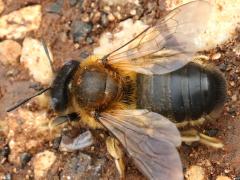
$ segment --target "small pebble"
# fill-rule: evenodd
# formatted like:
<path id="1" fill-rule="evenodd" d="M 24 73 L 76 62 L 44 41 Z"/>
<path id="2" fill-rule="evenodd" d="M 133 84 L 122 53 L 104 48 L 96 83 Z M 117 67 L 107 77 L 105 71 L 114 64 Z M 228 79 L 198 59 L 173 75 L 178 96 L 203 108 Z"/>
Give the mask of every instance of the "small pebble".
<path id="1" fill-rule="evenodd" d="M 88 23 L 90 20 L 90 18 L 88 14 L 86 13 L 81 16 L 81 20 L 86 23 Z"/>
<path id="2" fill-rule="evenodd" d="M 221 58 L 221 53 L 214 53 L 216 54 L 212 55 L 212 60 L 217 60 Z"/>
<path id="3" fill-rule="evenodd" d="M 108 15 L 106 13 L 102 13 L 101 18 L 101 22 L 102 26 L 106 27 L 107 26 L 109 22 L 108 19 Z"/>
<path id="4" fill-rule="evenodd" d="M 72 6 L 75 6 L 78 2 L 78 0 L 69 0 L 69 4 Z"/>
<path id="5" fill-rule="evenodd" d="M 116 16 L 118 20 L 121 20 L 122 19 L 122 15 L 118 12 L 115 12 L 114 14 L 115 18 Z"/>
<path id="6" fill-rule="evenodd" d="M 61 32 L 60 34 L 59 32 L 59 38 L 63 43 L 67 41 L 68 38 L 66 33 L 65 32 Z"/>
<path id="7" fill-rule="evenodd" d="M 240 176 L 237 176 L 233 179 L 236 180 L 240 180 Z"/>
<path id="8" fill-rule="evenodd" d="M 91 4 L 91 8 L 95 8 L 96 6 L 96 5 L 93 1 Z"/>
<path id="9" fill-rule="evenodd" d="M 60 175 L 60 179 L 64 179 L 67 177 L 70 179 L 85 179 L 86 177 L 86 172 L 88 178 L 86 179 L 98 179 L 100 178 L 102 169 L 106 161 L 104 160 L 106 159 L 98 159 L 94 158 L 94 161 L 91 156 L 88 155 L 83 153 L 79 153 L 79 154 L 71 159 L 64 163 L 64 166 Z"/>
<path id="10" fill-rule="evenodd" d="M 137 11 L 134 9 L 130 11 L 130 14 L 134 16 L 135 14 L 136 16 Z"/>
<path id="11" fill-rule="evenodd" d="M 51 3 L 47 5 L 46 10 L 47 12 L 51 13 L 55 13 L 60 14 L 61 13 L 62 5 L 60 3 L 54 2 L 55 3 Z"/>
<path id="12" fill-rule="evenodd" d="M 12 172 L 16 174 L 17 172 L 17 168 L 13 168 Z"/>
<path id="13" fill-rule="evenodd" d="M 35 178 L 38 179 L 46 179 L 46 176 L 48 171 L 56 160 L 56 156 L 53 152 L 46 150 L 46 151 L 39 153 L 35 156 L 33 163 L 34 173 Z"/>
<path id="14" fill-rule="evenodd" d="M 216 136 L 219 130 L 217 129 L 208 129 L 207 131 L 206 129 L 206 134 L 209 136 L 213 137 Z"/>
<path id="15" fill-rule="evenodd" d="M 21 168 L 24 168 L 30 160 L 31 160 L 32 156 L 31 154 L 26 152 L 27 153 L 22 153 L 20 156 L 20 162 Z"/>
<path id="16" fill-rule="evenodd" d="M 94 42 L 92 37 L 87 37 L 86 42 L 89 44 L 93 44 L 93 42 Z"/>
<path id="17" fill-rule="evenodd" d="M 80 57 L 83 59 L 86 59 L 90 54 L 88 53 L 90 52 L 84 51 L 80 53 Z"/>
<path id="18" fill-rule="evenodd" d="M 2 13 L 5 7 L 3 0 L 0 0 L 0 15 Z"/>
<path id="19" fill-rule="evenodd" d="M 117 11 L 121 11 L 122 7 L 121 9 L 121 6 L 117 6 Z"/>
<path id="20" fill-rule="evenodd" d="M 10 70 L 6 72 L 6 76 L 9 77 L 14 77 L 18 75 L 19 74 L 19 70 L 15 68 L 14 69 L 10 69 Z"/>
<path id="21" fill-rule="evenodd" d="M 52 149 L 53 147 L 53 149 L 58 150 L 59 146 L 61 142 L 62 137 L 56 137 L 53 141 Z"/>
<path id="22" fill-rule="evenodd" d="M 231 86 L 235 86 L 235 82 L 234 81 L 230 81 L 230 84 Z"/>
<path id="23" fill-rule="evenodd" d="M 8 145 L 5 145 L 1 150 L 1 156 L 6 157 L 7 158 L 10 153 L 10 149 Z"/>
<path id="24" fill-rule="evenodd" d="M 0 42 L 0 61 L 5 65 L 16 65 L 18 63 L 20 55 L 21 55 L 22 48 L 20 44 L 18 42 L 11 40 L 7 40 Z"/>
<path id="25" fill-rule="evenodd" d="M 194 165 L 190 167 L 187 171 L 185 175 L 185 176 L 187 180 L 204 180 L 205 178 L 205 172 L 203 168 L 199 166 Z"/>
<path id="26" fill-rule="evenodd" d="M 233 50 L 237 56 L 240 56 L 240 44 L 236 45 L 233 49 Z"/>
<path id="27" fill-rule="evenodd" d="M 74 46 L 75 49 L 77 49 L 81 46 L 77 43 L 75 43 Z"/>
<path id="28" fill-rule="evenodd" d="M 234 107 L 230 107 L 228 111 L 231 115 L 235 115 L 236 113 L 236 109 Z"/>
<path id="29" fill-rule="evenodd" d="M 104 134 L 100 133 L 100 136 L 103 140 L 105 138 Z"/>
<path id="30" fill-rule="evenodd" d="M 6 173 L 8 174 L 5 174 L 2 180 L 12 180 L 12 175 L 10 173 Z"/>
<path id="31" fill-rule="evenodd" d="M 230 180 L 232 179 L 226 176 L 217 176 L 216 180 Z"/>
<path id="32" fill-rule="evenodd" d="M 99 12 L 97 12 L 93 15 L 92 20 L 93 25 L 94 24 L 98 22 L 99 21 L 101 17 L 101 13 Z"/>
<path id="33" fill-rule="evenodd" d="M 74 21 L 71 26 L 71 31 L 73 38 L 75 42 L 79 42 L 85 38 L 92 30 L 93 27 L 92 24 L 83 22 L 81 21 Z"/>
<path id="34" fill-rule="evenodd" d="M 223 63 L 222 62 L 219 66 L 219 69 L 222 71 L 226 71 L 227 67 L 227 65 Z"/>
<path id="35" fill-rule="evenodd" d="M 232 101 L 236 102 L 234 101 L 238 101 L 236 100 L 238 99 L 236 94 L 235 94 L 231 97 Z"/>
<path id="36" fill-rule="evenodd" d="M 108 6 L 104 6 L 103 10 L 108 13 L 109 12 L 111 11 L 111 8 Z"/>
<path id="37" fill-rule="evenodd" d="M 225 168 L 224 173 L 228 174 L 230 171 L 229 169 L 226 169 Z"/>
<path id="38" fill-rule="evenodd" d="M 110 21 L 114 21 L 115 19 L 115 18 L 112 13 L 109 13 L 108 16 L 108 20 Z"/>

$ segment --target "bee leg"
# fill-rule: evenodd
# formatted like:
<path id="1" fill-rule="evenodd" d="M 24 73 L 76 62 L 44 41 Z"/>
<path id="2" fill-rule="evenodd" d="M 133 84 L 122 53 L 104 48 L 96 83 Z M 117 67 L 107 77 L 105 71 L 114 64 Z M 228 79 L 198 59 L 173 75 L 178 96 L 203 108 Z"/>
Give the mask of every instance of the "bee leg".
<path id="1" fill-rule="evenodd" d="M 189 124 L 192 126 L 198 126 L 202 125 L 205 121 L 206 119 L 203 117 L 200 118 L 196 120 L 189 121 Z"/>
<path id="2" fill-rule="evenodd" d="M 219 139 L 205 135 L 206 134 L 199 133 L 200 141 L 200 143 L 216 148 L 223 148 L 224 145 L 223 144 Z"/>
<path id="3" fill-rule="evenodd" d="M 191 144 L 193 142 L 199 141 L 200 139 L 200 138 L 197 131 L 193 129 L 190 130 L 182 131 L 181 132 L 181 136 L 182 142 L 185 142 L 187 144 Z"/>
<path id="4" fill-rule="evenodd" d="M 66 122 L 70 122 L 75 121 L 80 119 L 79 115 L 76 113 L 71 113 L 66 115 L 60 116 L 59 116 L 52 121 L 51 126 L 53 127 L 57 126 Z"/>
<path id="5" fill-rule="evenodd" d="M 200 133 L 197 131 L 193 129 L 192 130 L 182 131 L 181 132 L 182 141 L 188 144 L 198 141 L 201 143 L 206 145 L 209 146 L 216 148 L 223 148 L 223 144 L 219 139 L 205 135 L 205 134 Z"/>
<path id="6" fill-rule="evenodd" d="M 116 166 L 120 176 L 120 179 L 124 179 L 125 177 L 125 164 L 123 158 L 124 158 L 124 154 L 122 148 L 121 149 L 120 144 L 118 140 L 112 137 L 108 137 L 106 141 L 106 143 L 107 149 L 110 155 L 114 158 Z"/>
<path id="7" fill-rule="evenodd" d="M 184 122 L 176 123 L 175 123 L 177 128 L 182 128 L 188 125 L 189 125 L 189 121 L 182 121 Z"/>
<path id="8" fill-rule="evenodd" d="M 195 126 L 199 126 L 203 124 L 205 121 L 207 119 L 202 117 L 196 120 L 184 121 L 179 123 L 175 123 L 178 128 L 182 128 L 187 126 L 188 125 Z"/>
<path id="9" fill-rule="evenodd" d="M 194 62 L 198 63 L 199 64 L 203 64 L 203 62 L 205 62 L 209 60 L 209 57 L 205 55 L 198 55 L 194 57 Z"/>

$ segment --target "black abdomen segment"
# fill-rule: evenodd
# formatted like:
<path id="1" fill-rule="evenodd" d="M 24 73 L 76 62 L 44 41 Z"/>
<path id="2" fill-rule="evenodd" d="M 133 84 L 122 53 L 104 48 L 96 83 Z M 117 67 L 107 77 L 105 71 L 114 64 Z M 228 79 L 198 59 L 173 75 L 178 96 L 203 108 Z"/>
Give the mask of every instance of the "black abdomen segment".
<path id="1" fill-rule="evenodd" d="M 210 69 L 194 63 L 189 63 L 189 64 L 178 70 L 168 74 L 160 75 L 154 75 L 150 76 L 141 74 L 138 75 L 137 81 L 137 108 L 142 109 L 147 109 L 161 114 L 169 117 L 173 119 L 178 122 L 189 119 L 190 120 L 195 120 L 201 117 L 202 115 L 211 113 L 216 108 L 223 105 L 225 100 L 226 94 L 226 83 L 223 77 L 220 72 L 214 69 Z"/>

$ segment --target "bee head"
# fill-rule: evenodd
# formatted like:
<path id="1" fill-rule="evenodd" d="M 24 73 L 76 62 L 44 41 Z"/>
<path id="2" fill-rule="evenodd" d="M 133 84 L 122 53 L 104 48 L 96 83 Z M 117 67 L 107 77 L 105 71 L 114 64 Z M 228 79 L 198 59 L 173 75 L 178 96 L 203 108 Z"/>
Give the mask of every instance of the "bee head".
<path id="1" fill-rule="evenodd" d="M 78 61 L 74 60 L 71 60 L 66 63 L 63 66 L 56 75 L 56 76 L 51 86 L 50 92 L 52 108 L 57 112 L 63 112 L 67 108 L 69 96 L 69 90 L 68 92 L 69 86 L 69 84 L 80 63 Z"/>

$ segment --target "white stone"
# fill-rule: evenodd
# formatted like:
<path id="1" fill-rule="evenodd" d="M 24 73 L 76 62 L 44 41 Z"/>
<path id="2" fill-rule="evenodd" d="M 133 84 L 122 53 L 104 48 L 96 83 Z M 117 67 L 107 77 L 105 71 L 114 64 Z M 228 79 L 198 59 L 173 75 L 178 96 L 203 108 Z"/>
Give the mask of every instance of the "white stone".
<path id="1" fill-rule="evenodd" d="M 194 165 L 192 166 L 188 169 L 187 170 L 185 176 L 187 180 L 204 180 L 205 178 L 205 172 L 203 168 L 199 166 Z"/>
<path id="2" fill-rule="evenodd" d="M 5 7 L 3 0 L 0 0 L 0 15 L 2 13 Z"/>
<path id="3" fill-rule="evenodd" d="M 18 63 L 19 58 L 21 54 L 21 45 L 17 42 L 13 40 L 6 40 L 1 42 L 0 43 L 0 60 L 4 65 L 8 65 L 9 64 L 14 65 Z"/>
<path id="4" fill-rule="evenodd" d="M 33 165 L 34 169 L 34 179 L 42 179 L 46 176 L 48 171 L 54 163 L 56 159 L 56 155 L 52 152 L 47 150 L 46 151 L 39 153 L 34 157 Z"/>
<path id="5" fill-rule="evenodd" d="M 24 38 L 25 34 L 31 31 L 36 30 L 39 28 L 41 21 L 42 18 L 41 7 L 40 5 L 35 5 L 33 6 L 29 6 L 16 11 L 10 13 L 1 17 L 0 18 L 0 38 L 15 39 L 17 39 Z"/>
<path id="6" fill-rule="evenodd" d="M 217 176 L 216 180 L 230 180 L 232 179 L 226 176 Z"/>
<path id="7" fill-rule="evenodd" d="M 52 72 L 50 64 L 46 53 L 41 42 L 35 39 L 27 37 L 27 38 L 24 39 L 22 51 L 22 55 L 20 59 L 20 62 L 24 64 L 25 67 L 29 69 L 29 73 L 33 76 L 34 80 L 43 84 L 50 84 L 52 80 L 53 76 L 53 72 Z M 49 51 L 50 57 L 52 57 L 50 50 Z"/>
<path id="8" fill-rule="evenodd" d="M 213 60 L 217 60 L 221 58 L 221 53 L 216 53 L 212 55 L 211 59 Z"/>

